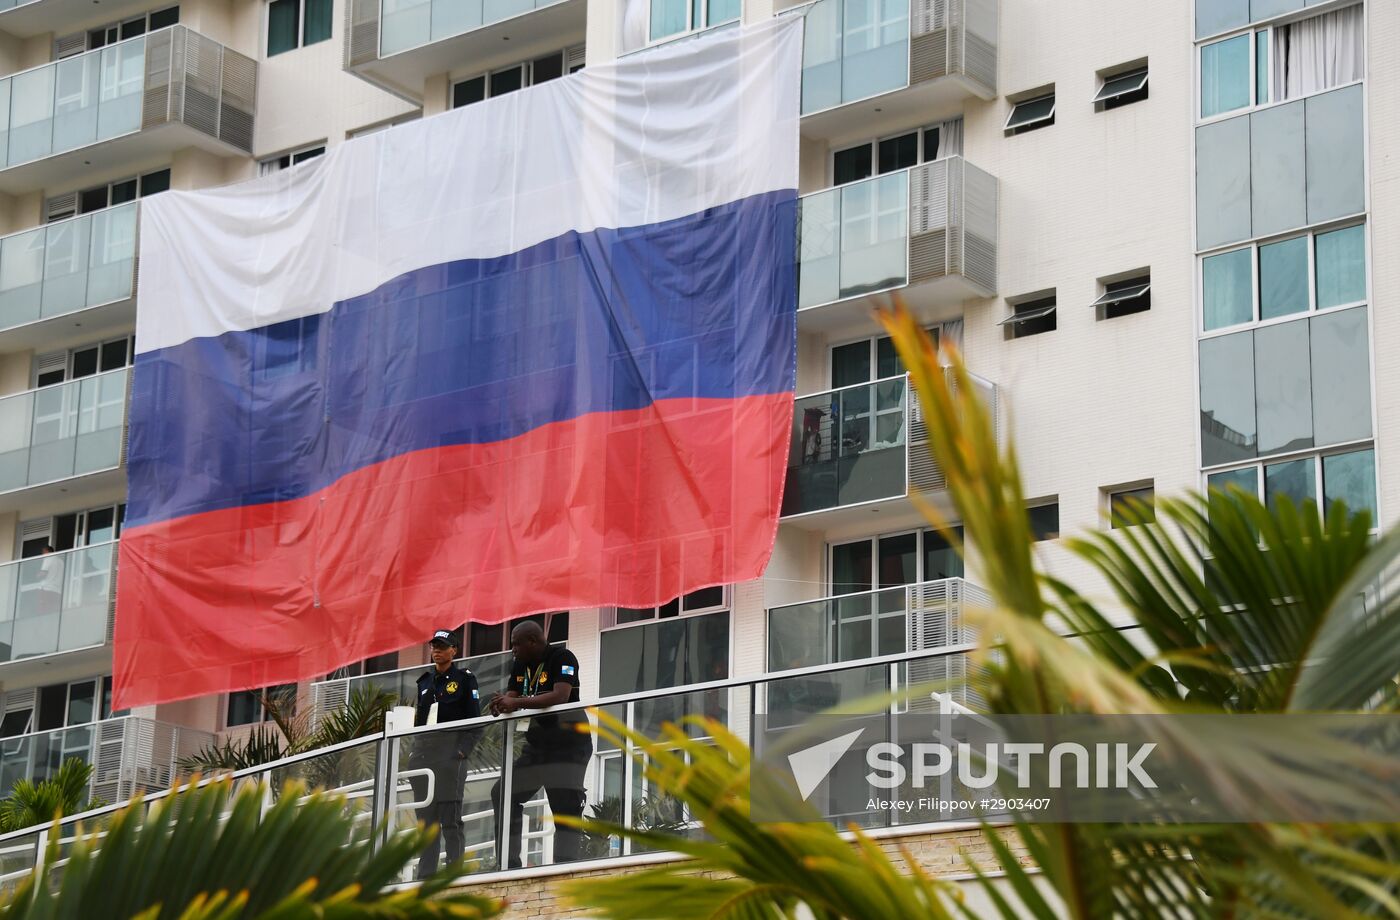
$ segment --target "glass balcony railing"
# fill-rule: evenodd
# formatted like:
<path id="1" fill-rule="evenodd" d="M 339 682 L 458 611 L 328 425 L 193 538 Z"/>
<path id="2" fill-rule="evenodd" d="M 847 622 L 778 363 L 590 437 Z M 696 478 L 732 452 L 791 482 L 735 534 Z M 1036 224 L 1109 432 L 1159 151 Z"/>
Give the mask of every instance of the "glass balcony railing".
<path id="1" fill-rule="evenodd" d="M 432 665 L 422 664 L 392 671 L 314 682 L 311 687 L 312 691 L 313 719 L 319 720 L 321 716 L 344 705 L 353 693 L 369 688 L 386 691 L 393 694 L 404 704 L 412 704 L 416 698 L 416 680 Z M 502 689 L 507 684 L 513 658 L 509 651 L 458 659 L 458 665 L 472 672 L 483 691 Z"/>
<path id="2" fill-rule="evenodd" d="M 75 757 L 95 767 L 87 797 L 114 802 L 145 792 L 166 790 L 178 775 L 178 760 L 213 742 L 212 733 L 136 717 L 119 717 L 86 724 L 0 739 L 0 796 L 8 795 L 18 780 L 42 781 L 52 777 L 64 761 Z"/>
<path id="3" fill-rule="evenodd" d="M 64 383 L 0 398 L 0 493 L 115 468 L 121 463 L 126 417 L 128 369 L 124 368 Z"/>
<path id="4" fill-rule="evenodd" d="M 172 26 L 34 68 L 0 80 L 0 171 L 174 121 L 184 124 L 245 151 L 251 151 L 256 62 L 182 26 Z"/>
<path id="5" fill-rule="evenodd" d="M 907 422 L 906 411 L 907 379 L 902 376 L 873 383 L 855 385 L 796 399 L 782 515 L 792 515 L 900 496 L 907 492 Z"/>
<path id="6" fill-rule="evenodd" d="M 954 297 L 992 296 L 997 292 L 998 184 L 994 177 L 955 156 L 807 195 L 801 199 L 799 221 L 799 309 L 915 284 L 947 278 L 959 280 Z"/>
<path id="7" fill-rule="evenodd" d="M 418 46 L 453 37 L 491 24 L 558 3 L 563 0 L 380 0 L 379 56 L 384 57 Z"/>
<path id="8" fill-rule="evenodd" d="M 116 541 L 0 564 L 0 663 L 101 645 L 107 641 L 112 611 L 118 545 Z"/>
<path id="9" fill-rule="evenodd" d="M 817 0 L 806 15 L 802 78 L 802 114 L 814 113 L 949 75 L 962 78 L 972 94 L 988 99 L 997 96 L 997 0 L 886 0 L 880 4 L 857 0 Z"/>
<path id="10" fill-rule="evenodd" d="M 130 203 L 49 224 L 0 239 L 0 331 L 132 297 L 137 240 L 137 203 Z"/>

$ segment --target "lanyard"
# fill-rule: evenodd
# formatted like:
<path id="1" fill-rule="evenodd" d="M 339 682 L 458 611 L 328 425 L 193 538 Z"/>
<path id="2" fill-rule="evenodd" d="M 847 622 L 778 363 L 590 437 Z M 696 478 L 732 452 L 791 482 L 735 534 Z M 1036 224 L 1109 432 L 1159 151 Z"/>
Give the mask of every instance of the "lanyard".
<path id="1" fill-rule="evenodd" d="M 524 696 L 531 697 L 536 695 L 541 676 L 544 672 L 545 665 L 542 661 L 535 669 L 533 677 L 531 675 L 530 670 L 527 664 L 525 671 L 526 686 Z"/>

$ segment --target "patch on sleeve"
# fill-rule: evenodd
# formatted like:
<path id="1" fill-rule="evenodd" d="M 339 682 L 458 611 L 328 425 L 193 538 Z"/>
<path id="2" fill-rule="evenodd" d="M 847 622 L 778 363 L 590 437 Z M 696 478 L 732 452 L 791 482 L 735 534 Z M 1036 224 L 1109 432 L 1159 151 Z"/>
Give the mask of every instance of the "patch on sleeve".
<path id="1" fill-rule="evenodd" d="M 575 676 L 576 670 L 572 665 L 562 665 L 560 670 L 562 674 L 570 676 Z"/>

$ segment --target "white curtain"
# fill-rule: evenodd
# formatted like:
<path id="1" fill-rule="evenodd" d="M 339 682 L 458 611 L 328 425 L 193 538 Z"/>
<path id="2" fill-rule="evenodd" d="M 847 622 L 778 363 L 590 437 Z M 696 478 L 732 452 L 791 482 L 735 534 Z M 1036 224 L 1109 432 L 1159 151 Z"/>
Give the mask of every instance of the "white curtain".
<path id="1" fill-rule="evenodd" d="M 948 363 L 942 352 L 942 346 L 951 345 L 961 353 L 963 345 L 964 320 L 961 318 L 941 322 L 938 327 L 940 351 L 940 364 L 947 365 Z"/>
<path id="2" fill-rule="evenodd" d="M 622 30 L 622 49 L 624 53 L 641 48 L 648 43 L 648 22 L 649 4 L 648 0 L 624 0 L 623 5 Z"/>
<path id="3" fill-rule="evenodd" d="M 958 156 L 963 154 L 963 142 L 964 128 L 963 119 L 961 117 L 943 122 L 938 125 L 940 140 L 938 154 L 939 159 L 951 156 Z"/>
<path id="4" fill-rule="evenodd" d="M 1274 28 L 1273 29 L 1272 68 L 1273 100 L 1280 101 L 1295 98 L 1362 79 L 1364 75 L 1364 13 L 1361 4 Z"/>

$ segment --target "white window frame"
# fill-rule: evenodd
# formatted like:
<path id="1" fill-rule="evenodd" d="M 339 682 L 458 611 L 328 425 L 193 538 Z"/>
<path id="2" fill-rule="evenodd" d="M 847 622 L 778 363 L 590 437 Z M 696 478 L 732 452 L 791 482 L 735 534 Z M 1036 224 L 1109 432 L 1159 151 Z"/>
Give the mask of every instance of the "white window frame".
<path id="1" fill-rule="evenodd" d="M 1058 100 L 1056 88 L 1052 86 L 1047 92 L 1037 92 L 1033 95 L 1023 97 L 1012 102 L 1012 108 L 1003 126 L 1003 131 L 1009 135 L 1052 125 L 1056 113 Z M 1012 122 L 1020 108 L 1025 105 L 1046 100 L 1053 100 L 1050 110 L 1047 114 L 1035 119 L 1026 121 L 1013 125 Z"/>
<path id="2" fill-rule="evenodd" d="M 1374 437 L 1337 445 L 1330 445 L 1323 449 L 1311 448 L 1300 451 L 1272 455 L 1243 462 L 1235 462 L 1202 468 L 1200 478 L 1202 492 L 1209 492 L 1211 476 L 1251 469 L 1255 472 L 1255 497 L 1262 502 L 1267 502 L 1266 494 L 1265 467 L 1301 460 L 1310 460 L 1313 464 L 1313 475 L 1314 499 L 1319 516 L 1326 515 L 1326 502 L 1323 463 L 1325 458 L 1371 450 L 1373 457 L 1374 483 L 1377 505 L 1373 515 L 1370 533 L 1377 534 L 1381 531 L 1382 498 L 1379 487 L 1379 469 Z"/>
<path id="3" fill-rule="evenodd" d="M 1318 236 L 1359 226 L 1363 228 L 1363 256 L 1366 260 L 1364 291 L 1370 292 L 1370 221 L 1364 217 L 1360 219 L 1353 216 L 1336 221 L 1212 249 L 1197 255 L 1197 336 L 1201 341 L 1223 335 L 1369 305 L 1369 297 L 1321 309 L 1317 305 L 1316 241 Z M 1300 238 L 1308 238 L 1307 286 L 1308 310 L 1261 320 L 1260 248 Z M 1208 330 L 1204 328 L 1205 294 L 1204 267 L 1206 259 L 1245 250 L 1250 249 L 1251 281 L 1251 318 L 1244 322 Z"/>
<path id="4" fill-rule="evenodd" d="M 927 131 L 941 128 L 942 122 L 936 122 L 854 143 L 848 144 L 832 149 L 827 156 L 827 165 L 828 187 L 838 188 L 887 175 L 891 175 L 914 167 L 906 167 L 882 173 L 878 168 L 879 144 L 884 141 L 900 138 L 912 133 L 916 134 L 918 151 L 915 166 L 922 165 L 948 158 L 947 156 L 940 156 L 932 160 L 925 159 L 925 135 Z M 835 166 L 837 154 L 867 146 L 871 153 L 871 174 L 864 178 L 850 181 L 839 186 L 835 184 Z M 944 145 L 940 135 L 940 149 Z"/>
<path id="5" fill-rule="evenodd" d="M 1208 37 L 1197 44 L 1194 60 L 1195 72 L 1193 108 L 1195 124 L 1201 126 L 1327 93 L 1365 83 L 1364 78 L 1282 100 L 1275 98 L 1270 84 L 1269 100 L 1261 103 L 1258 98 L 1258 51 L 1260 34 L 1268 34 L 1267 43 L 1271 57 L 1274 44 L 1272 32 L 1275 28 L 1299 22 L 1352 6 L 1365 6 L 1364 1 L 1353 4 L 1341 4 L 1319 12 L 1312 7 L 1308 7 L 1294 15 L 1268 22 L 1262 25 L 1250 25 Z M 1207 116 L 1202 116 L 1202 63 L 1204 48 L 1239 37 L 1246 34 L 1251 35 L 1250 50 L 1250 101 L 1248 105 Z M 1371 61 L 1369 41 L 1369 18 L 1363 14 L 1363 50 L 1366 55 L 1365 68 L 1368 72 Z M 1268 72 L 1272 84 L 1273 63 L 1271 59 Z"/>
<path id="6" fill-rule="evenodd" d="M 730 659 L 732 665 L 734 623 L 732 617 L 732 585 L 722 585 L 721 590 L 721 600 L 720 604 L 692 609 L 687 609 L 684 602 L 685 594 L 677 596 L 678 610 L 676 616 L 665 618 L 669 620 L 675 620 L 724 612 L 731 612 Z M 600 618 L 600 632 L 624 629 L 660 622 L 659 610 L 664 604 L 649 608 L 625 608 L 631 610 L 636 609 L 651 610 L 651 616 L 620 623 L 616 622 L 618 607 L 607 608 L 605 615 Z M 710 589 L 702 588 L 695 591 Z"/>
<path id="7" fill-rule="evenodd" d="M 646 41 L 641 45 L 624 53 L 632 53 L 693 36 L 711 29 L 737 25 L 743 23 L 745 0 L 740 0 L 737 18 L 712 25 L 703 25 L 697 26 L 693 20 L 695 11 L 693 0 L 686 0 L 686 12 L 687 28 L 655 39 L 651 38 L 651 15 L 652 9 L 651 0 L 634 0 L 644 4 L 645 12 L 645 31 Z M 700 18 L 702 22 L 708 21 L 711 0 L 702 0 Z M 625 18 L 625 3 L 622 11 Z"/>
<path id="8" fill-rule="evenodd" d="M 1113 520 L 1114 499 L 1151 489 L 1152 494 L 1151 505 L 1155 519 L 1157 505 L 1156 501 L 1155 480 L 1147 479 L 1133 482 L 1102 487 L 1100 491 L 1101 501 L 1101 520 L 1105 530 L 1124 529 Z"/>
<path id="9" fill-rule="evenodd" d="M 449 109 L 453 108 L 453 99 L 456 87 L 477 78 L 484 78 L 485 96 L 481 102 L 493 98 L 490 94 L 490 79 L 493 75 L 517 68 L 524 68 L 521 90 L 535 86 L 534 64 L 539 60 L 557 53 L 561 58 L 561 79 L 584 69 L 584 64 L 579 64 L 570 69 L 569 62 L 571 53 L 577 50 L 582 51 L 586 45 L 580 43 L 533 55 L 528 59 L 485 71 L 475 71 L 459 76 L 449 75 L 447 101 Z M 467 103 L 458 108 L 477 103 Z"/>
<path id="10" fill-rule="evenodd" d="M 1118 100 L 1125 96 L 1140 92 L 1149 88 L 1150 75 L 1148 63 L 1125 68 L 1105 73 L 1100 79 L 1099 89 L 1091 101 L 1102 111 L 1105 104 Z M 1138 85 L 1107 95 L 1105 95 L 1109 83 L 1140 74 L 1141 79 Z"/>
<path id="11" fill-rule="evenodd" d="M 330 150 L 326 139 L 259 159 L 258 164 L 258 173 L 259 177 L 272 174 L 296 167 L 309 160 L 325 155 Z M 295 158 L 301 155 L 310 153 L 317 150 L 321 151 L 299 161 Z M 286 167 L 276 166 L 283 157 L 287 157 L 289 161 Z"/>

